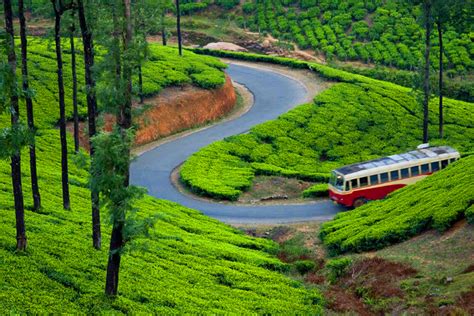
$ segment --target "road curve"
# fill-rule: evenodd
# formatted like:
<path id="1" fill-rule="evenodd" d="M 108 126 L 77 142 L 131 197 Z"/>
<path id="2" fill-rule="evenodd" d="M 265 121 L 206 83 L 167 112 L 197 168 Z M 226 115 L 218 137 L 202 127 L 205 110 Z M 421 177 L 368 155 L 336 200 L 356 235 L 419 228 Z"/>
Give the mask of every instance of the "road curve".
<path id="1" fill-rule="evenodd" d="M 254 105 L 247 113 L 237 119 L 225 122 L 172 141 L 163 144 L 137 157 L 131 165 L 131 183 L 148 189 L 149 194 L 156 197 L 176 202 L 187 207 L 199 210 L 207 215 L 227 223 L 240 223 L 244 224 L 257 223 L 286 223 L 313 220 L 327 220 L 343 209 L 326 200 L 301 204 L 279 205 L 244 205 L 217 203 L 195 199 L 180 192 L 173 186 L 170 179 L 172 171 L 192 154 L 207 145 L 228 136 L 246 132 L 252 127 L 258 124 L 275 118 L 307 100 L 308 96 L 305 87 L 297 81 L 275 72 L 234 64 L 230 64 L 227 72 L 233 80 L 247 87 L 254 94 Z"/>

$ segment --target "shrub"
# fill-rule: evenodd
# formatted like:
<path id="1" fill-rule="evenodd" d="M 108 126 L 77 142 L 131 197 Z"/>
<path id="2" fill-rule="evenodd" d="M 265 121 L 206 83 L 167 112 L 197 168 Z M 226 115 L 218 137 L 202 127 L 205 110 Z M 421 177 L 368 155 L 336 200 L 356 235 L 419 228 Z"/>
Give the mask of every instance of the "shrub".
<path id="1" fill-rule="evenodd" d="M 299 260 L 294 263 L 294 265 L 295 267 L 298 272 L 303 275 L 313 270 L 315 270 L 314 269 L 316 265 L 314 261 L 310 260 Z"/>
<path id="2" fill-rule="evenodd" d="M 303 197 L 307 198 L 312 197 L 324 197 L 328 196 L 328 184 L 324 183 L 323 184 L 319 184 L 312 186 L 304 191 L 303 193 Z"/>
<path id="3" fill-rule="evenodd" d="M 328 270 L 328 278 L 331 283 L 335 283 L 342 275 L 344 275 L 352 263 L 352 259 L 348 258 L 341 258 L 337 259 L 330 260 L 326 263 L 326 267 Z"/>

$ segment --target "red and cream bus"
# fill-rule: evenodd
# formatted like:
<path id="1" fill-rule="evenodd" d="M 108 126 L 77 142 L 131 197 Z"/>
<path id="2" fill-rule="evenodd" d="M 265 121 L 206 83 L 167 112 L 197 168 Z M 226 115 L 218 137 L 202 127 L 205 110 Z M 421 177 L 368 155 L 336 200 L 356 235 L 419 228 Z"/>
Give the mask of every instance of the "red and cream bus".
<path id="1" fill-rule="evenodd" d="M 420 145 L 417 150 L 346 166 L 337 169 L 332 172 L 329 187 L 329 195 L 332 200 L 347 207 L 357 207 L 371 200 L 383 199 L 388 194 L 393 191 L 410 184 L 414 183 L 439 170 L 444 168 L 449 164 L 457 160 L 460 156 L 459 152 L 448 146 L 432 147 Z"/>

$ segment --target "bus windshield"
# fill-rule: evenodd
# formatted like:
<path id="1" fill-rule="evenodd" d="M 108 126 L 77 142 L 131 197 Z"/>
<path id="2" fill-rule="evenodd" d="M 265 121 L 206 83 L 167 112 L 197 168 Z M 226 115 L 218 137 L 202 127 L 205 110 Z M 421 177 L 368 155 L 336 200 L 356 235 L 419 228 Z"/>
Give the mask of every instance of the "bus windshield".
<path id="1" fill-rule="evenodd" d="M 344 189 L 344 177 L 341 175 L 339 175 L 334 172 L 331 173 L 330 183 L 332 186 L 341 191 L 345 190 Z"/>

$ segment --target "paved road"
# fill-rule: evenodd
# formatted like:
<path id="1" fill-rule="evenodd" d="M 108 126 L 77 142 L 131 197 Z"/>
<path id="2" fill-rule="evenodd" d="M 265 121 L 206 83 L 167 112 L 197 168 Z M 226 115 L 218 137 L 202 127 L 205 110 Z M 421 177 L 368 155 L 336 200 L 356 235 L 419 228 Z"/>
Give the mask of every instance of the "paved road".
<path id="1" fill-rule="evenodd" d="M 285 223 L 309 220 L 326 220 L 331 218 L 342 209 L 327 200 L 295 205 L 263 205 L 255 206 L 215 203 L 195 199 L 179 192 L 171 183 L 170 176 L 174 168 L 186 160 L 192 153 L 209 144 L 225 137 L 245 132 L 255 125 L 277 117 L 306 100 L 307 92 L 302 84 L 285 76 L 269 71 L 231 64 L 227 71 L 234 81 L 246 86 L 254 94 L 254 105 L 249 112 L 238 118 L 189 135 L 164 144 L 139 156 L 131 165 L 131 180 L 132 184 L 146 187 L 151 195 L 160 198 L 173 201 L 188 207 L 199 210 L 207 215 L 228 223 Z"/>

